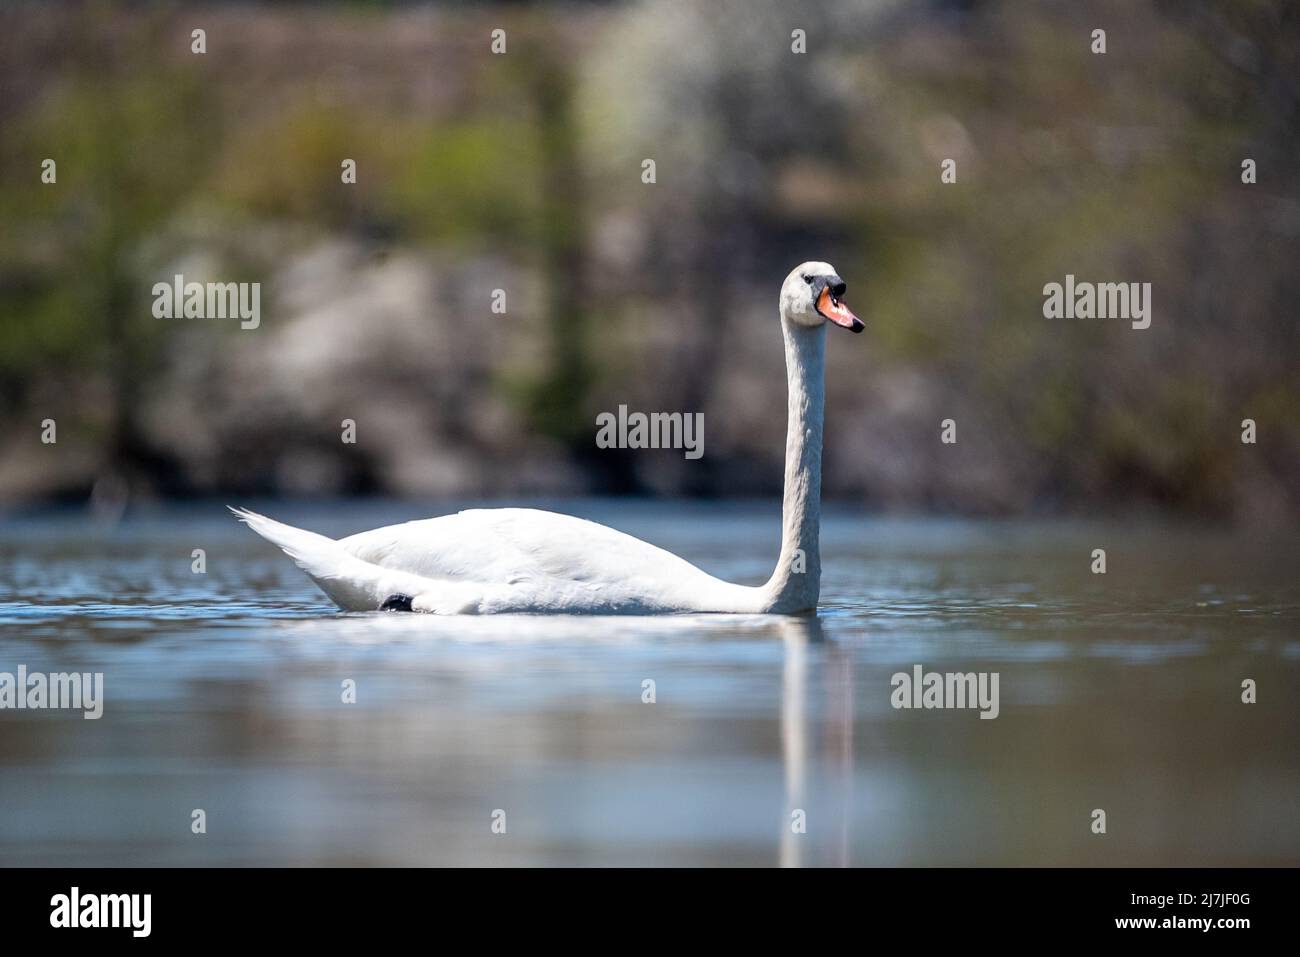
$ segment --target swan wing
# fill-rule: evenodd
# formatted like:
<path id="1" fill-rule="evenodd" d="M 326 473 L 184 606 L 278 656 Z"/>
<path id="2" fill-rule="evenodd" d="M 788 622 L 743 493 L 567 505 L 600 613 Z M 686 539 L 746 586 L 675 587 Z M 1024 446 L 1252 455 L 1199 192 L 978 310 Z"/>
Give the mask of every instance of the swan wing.
<path id="1" fill-rule="evenodd" d="M 551 581 L 596 584 L 633 580 L 666 582 L 707 575 L 693 565 L 658 547 L 604 525 L 570 516 L 534 508 L 469 509 L 455 514 L 379 528 L 342 539 L 338 544 L 362 561 L 428 578 L 510 585 Z"/>
<path id="2" fill-rule="evenodd" d="M 410 600 L 409 610 L 446 614 L 541 612 L 631 614 L 685 611 L 760 611 L 765 607 L 762 589 L 724 583 L 669 552 L 607 526 L 566 515 L 533 509 L 478 509 L 375 529 L 336 541 L 242 509 L 232 510 L 257 533 L 287 552 L 340 607 L 349 610 L 375 610 L 397 595 Z"/>

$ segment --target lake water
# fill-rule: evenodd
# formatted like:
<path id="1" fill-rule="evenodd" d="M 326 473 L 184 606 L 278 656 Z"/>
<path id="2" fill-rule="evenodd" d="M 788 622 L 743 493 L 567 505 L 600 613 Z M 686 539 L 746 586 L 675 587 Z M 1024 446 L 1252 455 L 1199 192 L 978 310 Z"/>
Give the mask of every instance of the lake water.
<path id="1" fill-rule="evenodd" d="M 1220 865 L 1300 863 L 1300 556 L 1296 538 L 1155 525 L 877 519 L 836 511 L 823 522 L 823 606 L 817 619 L 739 616 L 438 618 L 416 614 L 339 614 L 290 561 L 215 505 L 157 509 L 105 526 L 76 510 L 0 522 L 0 672 L 104 672 L 104 716 L 85 721 L 77 711 L 0 710 L 0 865 L 102 865 L 698 865 Z M 649 539 L 724 577 L 756 584 L 766 578 L 778 548 L 778 505 L 578 502 L 553 505 Z M 926 671 L 998 673 L 999 717 L 980 720 L 978 710 L 895 710 L 890 678 L 917 665 Z M 392 503 L 247 504 L 274 517 L 335 536 L 447 510 Z M 1092 549 L 1106 549 L 1107 574 L 1092 574 Z M 1243 679 L 1257 682 L 1257 704 L 1241 703 Z M 206 550 L 206 574 L 192 573 L 192 549 Z M 191 833 L 193 809 L 206 812 L 206 834 Z M 1094 808 L 1106 811 L 1106 834 L 1092 834 Z M 355 681 L 356 703 L 341 701 L 346 680 Z"/>

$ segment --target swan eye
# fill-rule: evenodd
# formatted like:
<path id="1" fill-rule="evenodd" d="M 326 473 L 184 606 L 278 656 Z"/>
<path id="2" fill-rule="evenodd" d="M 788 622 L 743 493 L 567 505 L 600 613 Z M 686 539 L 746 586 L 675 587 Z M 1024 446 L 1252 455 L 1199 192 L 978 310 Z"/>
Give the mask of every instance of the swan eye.
<path id="1" fill-rule="evenodd" d="M 807 283 L 811 284 L 812 280 L 811 276 L 804 274 L 801 278 Z"/>

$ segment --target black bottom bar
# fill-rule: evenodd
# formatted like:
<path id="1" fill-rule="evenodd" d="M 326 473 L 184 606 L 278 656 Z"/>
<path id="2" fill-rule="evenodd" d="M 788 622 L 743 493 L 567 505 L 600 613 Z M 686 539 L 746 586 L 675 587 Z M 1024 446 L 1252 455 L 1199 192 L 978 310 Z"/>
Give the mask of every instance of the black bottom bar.
<path id="1" fill-rule="evenodd" d="M 761 940 L 776 927 L 812 935 L 835 928 L 864 942 L 920 933 L 927 944 L 948 938 L 987 942 L 1087 938 L 1132 939 L 1136 944 L 1211 942 L 1221 947 L 1273 938 L 1287 930 L 1296 880 L 1293 870 L 967 870 L 725 871 L 359 870 L 36 869 L 0 871 L 0 911 L 7 943 L 36 939 L 82 945 L 142 940 L 212 944 L 285 940 L 300 944 L 374 943 L 423 929 L 433 947 L 442 939 L 437 932 L 477 931 L 494 944 L 517 932 L 537 944 L 556 933 L 570 941 L 624 927 L 631 938 L 654 937 L 677 925 L 736 942 L 753 936 Z"/>

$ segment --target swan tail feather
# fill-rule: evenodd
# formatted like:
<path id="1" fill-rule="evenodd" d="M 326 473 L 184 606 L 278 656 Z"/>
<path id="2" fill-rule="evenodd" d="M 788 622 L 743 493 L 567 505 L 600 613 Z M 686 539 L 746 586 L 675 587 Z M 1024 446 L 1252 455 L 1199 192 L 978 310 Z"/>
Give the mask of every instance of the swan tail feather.
<path id="1" fill-rule="evenodd" d="M 276 521 L 247 509 L 228 506 L 231 512 L 256 533 L 278 547 L 296 563 L 330 599 L 345 610 L 375 610 L 392 594 L 411 589 L 422 584 L 416 577 L 385 569 L 359 559 L 348 552 L 336 541 L 325 536 Z"/>

